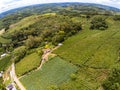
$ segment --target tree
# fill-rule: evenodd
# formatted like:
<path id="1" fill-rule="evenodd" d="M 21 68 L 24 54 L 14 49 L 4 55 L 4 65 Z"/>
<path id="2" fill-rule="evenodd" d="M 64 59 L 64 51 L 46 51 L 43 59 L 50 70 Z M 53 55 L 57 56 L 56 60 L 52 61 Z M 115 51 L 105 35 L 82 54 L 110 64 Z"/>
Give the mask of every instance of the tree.
<path id="1" fill-rule="evenodd" d="M 27 49 L 25 46 L 21 46 L 17 48 L 12 52 L 13 58 L 13 59 L 16 63 L 20 61 L 20 59 L 21 59 L 25 56 Z"/>
<path id="2" fill-rule="evenodd" d="M 111 72 L 109 77 L 104 81 L 102 85 L 105 90 L 120 90 L 120 68 L 116 67 L 118 68 L 113 68 Z"/>
<path id="3" fill-rule="evenodd" d="M 120 15 L 116 15 L 112 18 L 117 21 L 120 20 Z"/>
<path id="4" fill-rule="evenodd" d="M 90 30 L 91 29 L 95 29 L 104 30 L 108 28 L 108 26 L 105 20 L 105 18 L 101 17 L 94 17 L 91 22 Z"/>
<path id="5" fill-rule="evenodd" d="M 42 41 L 42 38 L 41 37 L 37 37 L 29 36 L 25 43 L 26 47 L 29 49 L 38 47 Z"/>
<path id="6" fill-rule="evenodd" d="M 64 35 L 56 35 L 52 38 L 52 42 L 54 45 L 58 45 L 56 44 L 60 43 L 64 41 Z"/>
<path id="7" fill-rule="evenodd" d="M 36 52 L 40 57 L 44 54 L 43 53 L 42 49 L 38 48 L 36 51 Z"/>

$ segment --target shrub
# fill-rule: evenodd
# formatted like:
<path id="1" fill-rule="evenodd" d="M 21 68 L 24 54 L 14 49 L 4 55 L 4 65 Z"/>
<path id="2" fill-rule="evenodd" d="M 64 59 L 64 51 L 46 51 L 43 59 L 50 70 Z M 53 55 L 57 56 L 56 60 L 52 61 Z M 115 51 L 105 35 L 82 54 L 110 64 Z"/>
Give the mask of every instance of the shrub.
<path id="1" fill-rule="evenodd" d="M 120 15 L 116 15 L 112 18 L 117 21 L 118 20 L 120 20 Z"/>
<path id="2" fill-rule="evenodd" d="M 26 47 L 29 49 L 38 47 L 41 43 L 42 42 L 42 38 L 41 37 L 37 37 L 29 36 L 25 43 Z"/>
<path id="3" fill-rule="evenodd" d="M 70 76 L 72 80 L 76 80 L 77 78 L 76 74 L 71 74 Z"/>
<path id="4" fill-rule="evenodd" d="M 20 59 L 22 59 L 25 55 L 27 50 L 25 46 L 21 46 L 17 48 L 12 52 L 13 56 L 13 59 L 15 62 L 16 63 L 20 61 Z"/>
<path id="5" fill-rule="evenodd" d="M 101 17 L 94 17 L 91 22 L 90 30 L 91 29 L 95 29 L 104 30 L 108 28 L 108 26 L 105 20 L 105 18 Z"/>
<path id="6" fill-rule="evenodd" d="M 114 68 L 111 73 L 109 77 L 106 79 L 102 85 L 105 90 L 120 90 L 120 69 L 116 68 Z"/>

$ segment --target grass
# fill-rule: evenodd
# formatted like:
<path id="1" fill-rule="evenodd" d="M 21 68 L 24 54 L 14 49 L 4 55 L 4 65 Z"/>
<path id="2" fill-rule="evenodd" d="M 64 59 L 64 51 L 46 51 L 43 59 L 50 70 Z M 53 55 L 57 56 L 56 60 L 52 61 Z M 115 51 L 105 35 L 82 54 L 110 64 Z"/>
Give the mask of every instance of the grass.
<path id="1" fill-rule="evenodd" d="M 4 71 L 11 63 L 11 56 L 8 55 L 0 59 L 0 71 Z"/>
<path id="2" fill-rule="evenodd" d="M 9 39 L 6 39 L 0 36 L 0 43 L 4 43 L 2 44 L 6 43 L 8 43 L 12 40 Z"/>
<path id="3" fill-rule="evenodd" d="M 48 90 L 48 86 L 49 87 L 53 85 L 59 85 L 64 82 L 65 82 L 70 79 L 70 75 L 75 72 L 76 72 L 77 68 L 77 67 L 65 61 L 58 57 L 56 57 L 50 60 L 46 63 L 43 65 L 42 69 L 41 69 L 38 71 L 34 72 L 31 74 L 26 76 L 21 79 L 20 80 L 26 88 L 28 90 Z"/>
<path id="4" fill-rule="evenodd" d="M 54 51 L 54 53 L 58 55 L 65 60 L 71 62 L 76 65 L 80 66 L 79 70 L 77 73 L 77 80 L 75 81 L 70 81 L 66 83 L 63 83 L 60 87 L 59 85 L 60 90 L 98 90 L 98 89 L 101 85 L 101 84 L 106 78 L 109 74 L 109 71 L 115 66 L 120 66 L 120 62 L 119 58 L 120 54 L 119 52 L 120 48 L 120 26 L 117 24 L 120 24 L 120 22 L 118 21 L 114 21 L 110 18 L 107 19 L 109 26 L 109 28 L 108 29 L 104 31 L 98 30 L 89 30 L 88 28 L 88 24 L 84 25 L 85 30 L 83 30 L 79 33 L 76 35 L 71 37 L 65 41 L 61 47 Z"/>
<path id="5" fill-rule="evenodd" d="M 40 63 L 41 59 L 37 54 L 38 53 L 33 53 L 25 57 L 19 62 L 15 65 L 16 67 L 16 72 L 18 76 L 20 76 L 38 67 Z"/>
<path id="6" fill-rule="evenodd" d="M 119 38 L 120 34 L 119 35 L 120 31 L 119 29 L 114 29 L 112 30 L 108 30 L 104 31 L 94 30 L 85 31 L 85 30 L 81 32 L 75 36 L 72 37 L 67 40 L 63 43 L 63 46 L 56 50 L 54 53 L 58 54 L 61 57 L 68 61 L 70 61 L 75 64 L 86 65 L 88 65 L 92 67 L 99 67 L 108 68 L 115 64 L 116 61 L 118 57 L 118 51 L 120 47 L 119 48 L 120 40 Z"/>

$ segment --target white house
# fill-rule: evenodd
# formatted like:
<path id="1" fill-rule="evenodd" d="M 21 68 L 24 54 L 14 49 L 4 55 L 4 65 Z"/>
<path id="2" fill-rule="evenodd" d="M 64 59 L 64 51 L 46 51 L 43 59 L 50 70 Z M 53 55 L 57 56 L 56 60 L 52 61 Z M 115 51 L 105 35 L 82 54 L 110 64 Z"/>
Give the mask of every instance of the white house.
<path id="1" fill-rule="evenodd" d="M 62 46 L 64 44 L 60 43 L 59 42 L 58 46 Z"/>
<path id="2" fill-rule="evenodd" d="M 0 73 L 0 78 L 2 78 L 2 73 Z"/>
<path id="3" fill-rule="evenodd" d="M 6 56 L 8 54 L 5 53 L 1 55 L 1 58 Z"/>

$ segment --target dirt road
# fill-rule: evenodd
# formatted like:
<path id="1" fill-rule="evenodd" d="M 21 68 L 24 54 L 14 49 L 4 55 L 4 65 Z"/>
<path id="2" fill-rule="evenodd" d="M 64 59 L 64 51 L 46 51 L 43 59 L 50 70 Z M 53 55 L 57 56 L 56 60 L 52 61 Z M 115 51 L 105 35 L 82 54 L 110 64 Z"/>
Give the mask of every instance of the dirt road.
<path id="1" fill-rule="evenodd" d="M 14 62 L 11 67 L 12 67 L 11 72 L 12 73 L 12 77 L 15 82 L 20 89 L 21 90 L 26 90 L 24 86 L 22 84 L 17 77 L 15 71 L 15 69 Z"/>

